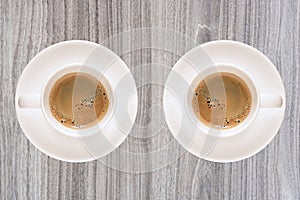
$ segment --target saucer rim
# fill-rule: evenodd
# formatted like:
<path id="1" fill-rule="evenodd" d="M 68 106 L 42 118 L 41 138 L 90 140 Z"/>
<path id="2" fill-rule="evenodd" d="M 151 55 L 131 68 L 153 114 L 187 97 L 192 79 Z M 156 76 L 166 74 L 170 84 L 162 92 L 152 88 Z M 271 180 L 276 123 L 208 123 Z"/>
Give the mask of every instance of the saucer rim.
<path id="1" fill-rule="evenodd" d="M 130 132 L 130 130 L 125 133 L 120 134 L 119 140 L 116 140 L 115 134 L 112 139 L 114 143 L 111 143 L 112 148 L 111 148 L 99 157 L 97 157 L 89 153 L 82 141 L 80 137 L 66 137 L 62 133 L 58 133 L 69 139 L 70 142 L 77 140 L 77 144 L 81 143 L 82 146 L 81 149 L 85 149 L 86 152 L 82 154 L 89 155 L 75 159 L 69 157 L 64 154 L 58 154 L 57 152 L 53 152 L 46 147 L 40 144 L 37 139 L 33 140 L 32 138 L 33 134 L 31 132 L 30 127 L 26 126 L 25 120 L 26 121 L 30 119 L 22 119 L 24 114 L 20 113 L 20 109 L 25 109 L 23 108 L 19 108 L 18 103 L 19 98 L 20 94 L 24 94 L 20 89 L 20 85 L 27 81 L 28 77 L 24 75 L 29 73 L 29 69 L 32 68 L 37 67 L 35 62 L 33 62 L 42 56 L 50 57 L 49 51 L 58 48 L 63 48 L 69 45 L 83 45 L 92 51 L 100 47 L 104 51 L 111 56 L 118 62 L 122 62 L 122 65 L 118 65 L 127 73 L 129 72 L 131 76 L 129 77 L 131 82 L 129 86 L 135 86 L 130 89 L 136 90 L 136 85 L 130 70 L 123 60 L 119 56 L 109 49 L 99 44 L 92 42 L 84 40 L 67 40 L 49 46 L 41 51 L 32 58 L 28 63 L 22 72 L 18 80 L 15 96 L 15 108 L 18 121 L 21 128 L 26 137 L 35 147 L 48 156 L 63 161 L 67 162 L 76 163 L 87 162 L 95 160 L 105 156 L 117 148 L 126 138 Z M 136 98 L 135 99 L 133 107 L 133 111 L 129 114 L 131 118 L 130 122 L 128 121 L 130 125 L 131 129 L 133 125 L 137 115 L 137 108 L 138 104 L 137 95 L 136 93 L 132 98 Z M 41 107 L 39 108 L 29 108 L 26 112 L 30 112 L 30 109 L 34 109 L 31 115 L 35 115 L 39 112 L 42 113 Z M 47 132 L 59 132 L 53 128 L 50 131 L 50 123 Z M 78 62 L 74 62 L 68 64 L 72 64 L 76 63 Z M 46 119 L 42 119 L 40 120 L 46 121 Z M 117 126 L 119 124 L 113 123 Z M 41 126 L 41 133 L 43 129 Z M 66 64 L 62 64 L 63 67 Z M 110 139 L 109 142 L 113 142 Z M 109 121 L 114 121 L 113 119 Z M 84 64 L 84 62 L 81 63 Z"/>
<path id="2" fill-rule="evenodd" d="M 275 77 L 281 86 L 280 91 L 282 94 L 282 107 L 279 108 L 281 112 L 280 116 L 276 116 L 280 122 L 277 126 L 273 126 L 272 134 L 269 134 L 269 138 L 264 141 L 262 145 L 258 145 L 254 148 L 252 148 L 251 153 L 246 153 L 241 156 L 232 156 L 231 158 L 227 158 L 230 156 L 223 157 L 225 158 L 220 157 L 216 158 L 210 156 L 210 154 L 203 156 L 193 150 L 189 146 L 187 147 L 185 143 L 178 138 L 178 130 L 174 130 L 174 124 L 171 124 L 170 120 L 168 120 L 168 112 L 165 108 L 167 104 L 168 99 L 164 90 L 164 95 L 163 99 L 164 105 L 165 118 L 169 128 L 172 134 L 179 143 L 188 151 L 194 155 L 198 157 L 209 161 L 225 163 L 239 161 L 250 157 L 254 155 L 264 149 L 273 139 L 278 133 L 284 118 L 284 115 L 286 107 L 286 101 L 285 90 L 284 85 L 279 73 L 274 65 L 263 53 L 251 46 L 240 42 L 229 40 L 214 40 L 216 41 L 211 41 L 200 45 L 192 49 L 182 56 L 175 64 L 172 69 L 174 71 L 178 68 L 182 67 L 181 62 L 182 60 L 186 60 L 186 56 L 188 56 L 196 51 L 203 50 L 207 53 L 210 53 L 207 50 L 208 47 L 214 47 L 218 46 L 219 47 L 223 45 L 234 45 L 238 48 L 246 48 L 251 51 L 256 53 L 260 58 L 264 59 L 269 66 L 268 70 L 273 70 L 277 76 Z M 222 137 L 218 140 L 224 140 L 229 139 L 226 137 Z M 166 86 L 169 87 L 168 82 L 170 77 L 169 76 L 166 82 Z M 248 131 L 247 130 L 240 132 L 242 133 Z M 259 94 L 262 94 L 259 88 Z M 256 73 L 260 73 L 258 69 Z M 182 104 L 182 100 L 178 101 Z M 236 65 L 236 62 L 231 64 Z M 223 60 L 219 62 L 224 63 Z M 171 72 L 169 75 L 173 74 Z M 230 137 L 235 137 L 234 135 Z M 229 66 L 231 63 L 228 63 Z"/>

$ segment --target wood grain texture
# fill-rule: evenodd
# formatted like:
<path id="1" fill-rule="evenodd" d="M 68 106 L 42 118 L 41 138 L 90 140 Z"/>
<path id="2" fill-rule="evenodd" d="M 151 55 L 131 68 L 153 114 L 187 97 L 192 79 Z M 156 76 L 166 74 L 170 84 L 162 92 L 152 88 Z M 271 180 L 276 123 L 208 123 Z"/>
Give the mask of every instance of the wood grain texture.
<path id="1" fill-rule="evenodd" d="M 0 110 L 0 199 L 151 199 L 300 199 L 300 33 L 300 1 L 290 0 L 271 1 L 267 0 L 242 1 L 238 0 L 233 1 L 217 0 L 209 1 L 199 0 L 183 1 L 160 0 L 155 1 L 123 0 L 102 1 L 92 0 L 43 0 L 39 1 L 27 0 L 0 0 L 0 29 L 1 46 L 0 59 L 1 63 L 0 74 L 1 79 Z M 218 39 L 228 39 L 244 42 L 258 49 L 268 56 L 275 65 L 282 76 L 286 91 L 287 101 L 285 119 L 277 136 L 266 148 L 254 156 L 242 161 L 225 164 L 209 162 L 198 158 L 186 152 L 165 167 L 146 173 L 130 173 L 108 167 L 106 163 L 115 161 L 122 167 L 129 168 L 121 163 L 128 163 L 127 157 L 118 156 L 118 152 L 104 160 L 78 164 L 62 162 L 48 157 L 36 149 L 26 138 L 18 124 L 14 106 L 14 97 L 18 79 L 26 65 L 39 51 L 57 42 L 74 39 L 88 40 L 104 44 L 118 53 L 123 52 L 121 56 L 133 72 L 134 77 L 140 81 L 164 80 L 168 72 L 184 51 L 193 47 L 184 42 L 173 47 L 178 54 L 154 49 L 136 49 L 132 52 L 120 49 L 126 41 L 106 41 L 109 37 L 122 32 L 145 27 L 158 27 L 178 32 L 195 39 L 200 43 Z M 150 152 L 170 143 L 169 153 L 183 150 L 174 140 L 166 127 L 158 134 L 151 135 L 158 128 L 150 121 L 163 114 L 161 109 L 153 111 L 152 106 L 155 101 L 162 100 L 162 88 L 157 85 L 150 85 L 141 86 L 138 91 L 140 103 L 136 123 L 140 125 L 151 124 L 148 139 L 129 136 L 119 149 L 137 153 Z M 159 75 L 151 68 L 135 68 L 156 62 L 165 67 Z M 136 157 L 132 162 L 156 165 L 153 160 Z M 146 34 L 140 42 L 131 37 L 131 45 L 146 43 L 151 36 Z M 162 161 L 168 159 L 167 153 L 159 157 Z M 139 134 L 138 128 L 131 134 Z"/>

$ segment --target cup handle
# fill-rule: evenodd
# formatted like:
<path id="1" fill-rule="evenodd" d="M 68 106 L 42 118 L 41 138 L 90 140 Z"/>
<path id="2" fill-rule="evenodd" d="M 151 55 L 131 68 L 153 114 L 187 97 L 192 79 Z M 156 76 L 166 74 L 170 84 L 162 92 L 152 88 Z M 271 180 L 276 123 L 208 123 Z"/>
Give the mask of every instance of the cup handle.
<path id="1" fill-rule="evenodd" d="M 277 95 L 261 95 L 260 98 L 261 99 L 260 102 L 260 107 L 263 108 L 280 108 L 283 104 L 283 98 L 281 96 Z"/>
<path id="2" fill-rule="evenodd" d="M 23 95 L 25 96 L 20 96 L 18 99 L 18 106 L 21 108 L 38 108 L 42 107 L 40 105 L 40 95 Z"/>

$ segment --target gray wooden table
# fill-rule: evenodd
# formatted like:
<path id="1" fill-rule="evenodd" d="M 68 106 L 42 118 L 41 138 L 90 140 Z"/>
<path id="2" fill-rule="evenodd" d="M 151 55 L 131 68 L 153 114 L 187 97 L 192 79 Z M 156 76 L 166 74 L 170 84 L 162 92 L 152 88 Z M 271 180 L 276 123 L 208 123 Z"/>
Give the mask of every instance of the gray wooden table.
<path id="1" fill-rule="evenodd" d="M 300 0 L 259 1 L 239 1 L 208 0 L 176 1 L 163 0 L 155 1 L 123 0 L 104 1 L 90 0 L 44 0 L 40 1 L 22 0 L 1 0 L 0 7 L 1 68 L 0 121 L 0 199 L 167 199 L 300 199 L 300 53 Z M 287 107 L 283 124 L 275 139 L 263 150 L 254 156 L 242 161 L 226 164 L 209 162 L 198 158 L 187 152 L 175 141 L 167 127 L 162 124 L 159 132 L 155 120 L 160 121 L 157 117 L 163 118 L 163 112 L 160 106 L 155 108 L 155 104 L 161 105 L 163 87 L 158 82 L 166 79 L 170 69 L 183 53 L 199 43 L 219 39 L 227 39 L 240 41 L 252 45 L 267 55 L 276 66 L 282 77 L 286 89 Z M 132 71 L 137 82 L 150 83 L 137 88 L 140 103 L 136 122 L 137 126 L 121 146 L 112 154 L 105 158 L 88 163 L 72 164 L 53 159 L 38 151 L 26 138 L 17 122 L 14 104 L 14 96 L 18 79 L 25 66 L 38 52 L 54 43 L 73 39 L 87 40 L 103 44 L 121 56 Z M 184 35 L 177 37 L 178 43 L 171 44 L 171 50 L 167 48 L 159 28 Z M 157 36 L 162 37 L 158 47 L 154 48 L 147 42 Z M 139 156 L 158 150 L 165 150 L 156 157 Z M 146 27 L 152 28 L 144 30 L 137 40 L 131 33 Z M 121 151 L 136 153 L 133 158 L 123 157 Z M 127 31 L 129 35 L 124 38 L 110 39 Z M 153 63 L 157 64 L 161 72 L 156 73 Z M 135 47 L 130 51 L 124 50 L 130 44 Z M 181 152 L 177 157 L 173 152 Z M 196 43 L 188 42 L 195 39 Z"/>

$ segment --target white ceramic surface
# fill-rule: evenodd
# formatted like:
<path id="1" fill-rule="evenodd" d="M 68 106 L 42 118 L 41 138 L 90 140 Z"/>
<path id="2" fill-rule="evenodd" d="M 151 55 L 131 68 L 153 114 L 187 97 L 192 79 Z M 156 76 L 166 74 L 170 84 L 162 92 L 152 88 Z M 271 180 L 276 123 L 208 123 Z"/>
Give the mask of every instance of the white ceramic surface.
<path id="1" fill-rule="evenodd" d="M 245 44 L 233 41 L 213 41 L 201 45 L 193 49 L 184 55 L 174 66 L 166 82 L 163 101 L 166 121 L 172 133 L 179 143 L 190 152 L 199 157 L 208 160 L 218 162 L 230 162 L 244 159 L 253 155 L 265 147 L 274 137 L 279 129 L 283 119 L 285 108 L 285 93 L 283 84 L 279 74 L 275 67 L 267 57 L 257 50 Z M 253 82 L 257 96 L 257 108 L 249 118 L 247 126 L 242 124 L 232 129 L 236 132 L 211 128 L 203 129 L 203 125 L 196 118 L 194 113 L 191 113 L 191 109 L 187 106 L 190 100 L 189 96 L 193 90 L 192 86 L 199 76 L 205 77 L 206 71 L 218 71 L 217 68 L 211 66 L 232 66 L 235 74 L 239 75 L 244 78 L 250 78 L 247 83 Z M 242 75 L 240 72 L 244 72 L 247 76 Z"/>
<path id="2" fill-rule="evenodd" d="M 127 66 L 118 56 L 108 49 L 98 44 L 86 41 L 73 40 L 55 44 L 45 49 L 35 56 L 28 64 L 24 70 L 20 78 L 17 86 L 15 102 L 17 116 L 22 129 L 29 140 L 40 150 L 46 154 L 57 159 L 70 162 L 84 162 L 93 160 L 104 156 L 112 151 L 120 145 L 125 139 L 129 133 L 134 123 L 137 111 L 137 107 L 138 103 L 135 82 Z M 104 118 L 105 123 L 99 123 L 97 127 L 93 127 L 94 134 L 87 134 L 79 131 L 77 135 L 72 135 L 72 131 L 65 130 L 70 134 L 65 134 L 62 127 L 57 128 L 54 122 L 49 124 L 50 117 L 42 110 L 44 104 L 43 97 L 49 89 L 44 89 L 51 84 L 51 77 L 56 79 L 64 73 L 70 72 L 74 70 L 93 74 L 100 79 L 103 77 L 113 96 L 111 100 L 112 106 L 110 106 L 111 114 Z M 86 131 L 92 131 L 87 129 Z"/>

